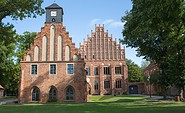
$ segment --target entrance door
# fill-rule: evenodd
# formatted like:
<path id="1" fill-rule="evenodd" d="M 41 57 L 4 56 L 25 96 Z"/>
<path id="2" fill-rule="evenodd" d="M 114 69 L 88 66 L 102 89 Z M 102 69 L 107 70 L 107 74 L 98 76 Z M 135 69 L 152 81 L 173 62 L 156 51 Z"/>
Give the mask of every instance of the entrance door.
<path id="1" fill-rule="evenodd" d="M 138 89 L 137 85 L 131 85 L 133 86 L 129 86 L 129 94 L 138 94 Z"/>
<path id="2" fill-rule="evenodd" d="M 39 89 L 38 88 L 34 88 L 32 92 L 32 101 L 39 101 Z"/>

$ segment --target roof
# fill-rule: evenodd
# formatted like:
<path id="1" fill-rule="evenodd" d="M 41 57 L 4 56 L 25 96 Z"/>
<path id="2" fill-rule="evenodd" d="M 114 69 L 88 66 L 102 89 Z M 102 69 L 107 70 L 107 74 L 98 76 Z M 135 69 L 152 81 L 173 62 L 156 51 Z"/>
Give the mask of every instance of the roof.
<path id="1" fill-rule="evenodd" d="M 5 89 L 1 86 L 0 84 L 0 89 Z"/>
<path id="2" fill-rule="evenodd" d="M 54 3 L 53 4 L 47 7 L 44 8 L 47 9 L 64 9 L 58 5 L 59 4 Z"/>

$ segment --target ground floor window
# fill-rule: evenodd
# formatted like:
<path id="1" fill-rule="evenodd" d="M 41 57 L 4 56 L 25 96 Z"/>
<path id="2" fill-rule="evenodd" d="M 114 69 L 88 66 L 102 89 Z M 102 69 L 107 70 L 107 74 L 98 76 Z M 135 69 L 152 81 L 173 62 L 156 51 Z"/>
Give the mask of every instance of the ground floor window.
<path id="1" fill-rule="evenodd" d="M 110 81 L 104 81 L 104 89 L 110 88 Z"/>
<path id="2" fill-rule="evenodd" d="M 94 83 L 94 90 L 98 90 L 98 82 L 96 80 Z"/>
<path id="3" fill-rule="evenodd" d="M 116 80 L 116 88 L 121 88 L 121 80 Z"/>
<path id="4" fill-rule="evenodd" d="M 39 101 L 39 93 L 40 93 L 38 88 L 36 87 L 34 87 L 32 91 L 32 101 Z"/>
<path id="5" fill-rule="evenodd" d="M 56 96 L 57 92 L 55 87 L 52 87 L 49 92 L 49 101 L 53 101 L 52 102 L 57 100 Z"/>
<path id="6" fill-rule="evenodd" d="M 66 100 L 74 100 L 74 91 L 72 87 L 71 86 L 67 88 L 66 91 Z"/>

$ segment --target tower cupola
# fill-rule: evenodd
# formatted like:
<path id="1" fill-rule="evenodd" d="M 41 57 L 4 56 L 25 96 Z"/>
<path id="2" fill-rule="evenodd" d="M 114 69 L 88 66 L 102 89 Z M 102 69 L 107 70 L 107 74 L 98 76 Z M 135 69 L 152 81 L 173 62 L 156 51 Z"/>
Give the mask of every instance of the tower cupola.
<path id="1" fill-rule="evenodd" d="M 45 8 L 46 10 L 46 23 L 59 23 L 63 22 L 63 14 L 64 16 L 63 8 L 58 5 L 55 3 L 53 3 L 53 4 Z"/>

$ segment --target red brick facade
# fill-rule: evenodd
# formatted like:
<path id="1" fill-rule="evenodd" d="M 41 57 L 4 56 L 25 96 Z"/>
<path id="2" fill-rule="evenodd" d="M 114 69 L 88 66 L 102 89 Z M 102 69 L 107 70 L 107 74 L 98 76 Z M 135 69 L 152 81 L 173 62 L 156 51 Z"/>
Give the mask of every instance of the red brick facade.
<path id="1" fill-rule="evenodd" d="M 155 64 L 152 63 L 148 65 L 144 70 L 144 77 L 149 80 L 145 82 L 145 94 L 149 94 L 156 95 L 162 94 L 163 90 L 160 86 L 152 84 L 150 84 L 149 79 L 150 76 L 154 73 L 159 73 L 160 71 L 159 67 Z M 171 96 L 173 96 L 178 95 L 178 91 L 176 87 L 173 86 L 167 90 L 167 94 Z"/>
<path id="2" fill-rule="evenodd" d="M 46 23 L 39 33 L 33 44 L 25 55 L 23 60 L 21 62 L 21 71 L 19 95 L 19 101 L 20 103 L 36 101 L 41 102 L 55 101 L 60 102 L 70 101 L 79 102 L 87 102 L 86 83 L 86 78 L 84 69 L 85 63 L 78 54 L 78 49 L 75 48 L 75 44 L 72 43 L 72 39 L 64 26 L 62 22 L 59 23 L 55 22 L 51 23 Z M 51 10 L 58 10 L 60 7 L 54 3 L 52 8 L 51 6 Z"/>
<path id="3" fill-rule="evenodd" d="M 85 59 L 86 65 L 87 75 L 88 89 L 88 93 L 91 94 L 105 95 L 106 94 L 119 95 L 127 92 L 128 87 L 127 86 L 128 71 L 125 59 L 125 49 L 122 49 L 121 46 L 114 41 L 112 39 L 112 35 L 108 37 L 108 31 L 104 33 L 104 26 L 96 26 L 95 31 L 96 32 L 92 32 L 91 36 L 87 36 L 87 41 L 84 40 L 84 45 L 80 44 L 80 48 L 79 53 L 81 54 L 81 58 Z"/>
<path id="4" fill-rule="evenodd" d="M 124 93 L 127 93 L 128 87 L 127 85 L 128 71 L 125 59 L 125 49 L 122 49 L 120 44 L 117 44 L 117 42 L 112 40 L 112 35 L 108 37 L 108 31 L 104 33 L 104 26 L 96 26 L 96 31 L 91 34 L 93 35 L 86 40 L 82 46 L 80 43 L 80 50 L 76 49 L 71 37 L 69 37 L 69 33 L 67 32 L 65 27 L 62 22 L 63 18 L 60 14 L 58 17 L 58 12 L 62 12 L 63 15 L 63 9 L 54 3 L 50 6 L 46 8 L 46 21 L 43 28 L 41 30 L 28 51 L 21 62 L 21 72 L 19 92 L 19 102 L 21 103 L 38 101 L 36 102 L 45 102 L 52 101 L 63 102 L 67 101 L 80 102 L 87 102 L 87 94 L 91 94 L 106 95 L 104 94 L 120 95 Z"/>

